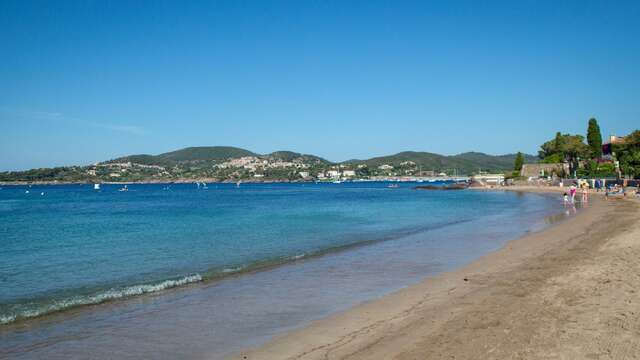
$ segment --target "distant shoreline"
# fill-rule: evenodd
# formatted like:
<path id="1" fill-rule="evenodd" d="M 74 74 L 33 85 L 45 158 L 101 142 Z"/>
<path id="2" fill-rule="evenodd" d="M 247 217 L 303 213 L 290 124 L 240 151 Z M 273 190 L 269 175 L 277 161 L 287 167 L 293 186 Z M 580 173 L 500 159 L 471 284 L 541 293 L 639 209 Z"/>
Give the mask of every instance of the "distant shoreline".
<path id="1" fill-rule="evenodd" d="M 239 181 L 225 180 L 221 181 L 217 179 L 179 179 L 181 180 L 164 181 L 166 180 L 158 181 L 126 181 L 122 182 L 110 181 L 100 181 L 96 182 L 82 181 L 75 182 L 59 181 L 32 181 L 0 182 L 0 186 L 51 185 L 91 185 L 95 184 L 116 185 L 131 185 L 138 184 L 142 185 L 149 184 L 172 184 L 199 183 L 236 183 Z M 242 180 L 241 183 L 304 183 L 315 182 L 310 180 L 291 180 L 284 179 L 280 180 L 266 180 L 262 181 L 258 180 Z"/>
<path id="2" fill-rule="evenodd" d="M 121 182 L 113 181 L 100 181 L 96 182 L 84 181 L 73 182 L 61 181 L 24 181 L 0 182 L 0 186 L 18 186 L 41 185 L 91 185 L 95 184 L 116 185 L 128 185 L 163 184 L 186 184 L 190 183 L 225 184 L 235 184 L 239 182 L 243 184 L 253 184 L 294 183 L 331 183 L 335 180 L 310 180 L 298 179 L 294 180 L 284 179 L 257 179 L 235 180 L 222 180 L 210 178 L 203 178 L 201 179 L 183 179 L 168 181 L 164 180 L 152 181 L 125 181 Z M 451 181 L 454 177 L 434 178 L 426 178 L 422 179 L 405 177 L 384 177 L 386 178 L 366 179 L 357 178 L 357 179 L 340 180 L 340 182 L 416 182 L 426 179 L 432 179 L 438 181 Z M 468 178 L 465 176 L 460 176 L 456 178 Z"/>

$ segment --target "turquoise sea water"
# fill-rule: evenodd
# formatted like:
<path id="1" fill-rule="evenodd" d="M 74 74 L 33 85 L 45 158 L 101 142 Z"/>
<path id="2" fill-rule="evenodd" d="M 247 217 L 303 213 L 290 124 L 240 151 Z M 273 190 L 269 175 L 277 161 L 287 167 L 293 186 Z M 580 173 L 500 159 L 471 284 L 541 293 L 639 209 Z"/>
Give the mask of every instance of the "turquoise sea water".
<path id="1" fill-rule="evenodd" d="M 70 328 L 80 331 L 79 338 L 86 339 L 97 319 L 65 321 L 82 323 L 60 329 L 58 325 L 32 329 L 30 335 L 1 329 L 39 316 L 114 300 L 128 301 L 182 285 L 202 283 L 204 288 L 162 295 L 162 311 L 148 305 L 137 308 L 141 320 L 123 329 L 122 313 L 110 312 L 103 320 L 109 334 L 140 334 L 136 326 L 153 327 L 159 335 L 165 323 L 149 323 L 164 319 L 173 325 L 193 315 L 181 345 L 161 350 L 164 355 L 186 356 L 206 342 L 219 341 L 218 351 L 232 351 L 296 324 L 420 280 L 424 276 L 451 269 L 499 247 L 509 239 L 546 225 L 543 218 L 558 211 L 558 203 L 543 196 L 496 192 L 454 191 L 420 191 L 411 189 L 417 184 L 404 183 L 398 188 L 388 188 L 386 183 L 346 183 L 338 184 L 244 184 L 238 188 L 233 184 L 210 184 L 206 190 L 192 184 L 156 185 L 131 185 L 129 192 L 118 192 L 119 185 L 103 185 L 99 192 L 87 185 L 4 187 L 0 192 L 0 316 L 0 334 L 13 354 L 23 354 L 35 339 L 60 349 L 60 357 L 74 355 L 51 335 L 60 330 L 69 336 Z M 207 284 L 211 281 L 272 264 L 296 264 L 258 273 Z M 204 331 L 221 330 L 217 335 L 189 343 Z M 104 344 L 107 335 L 95 332 L 95 339 Z M 291 310 L 305 305 L 304 311 L 291 316 Z M 261 294 L 281 289 L 260 301 Z M 200 331 L 193 328 L 207 317 Z M 123 347 L 122 337 L 111 345 Z M 176 293 L 184 303 L 177 307 Z M 144 348 L 139 340 L 132 348 Z M 163 347 L 155 343 L 148 351 Z M 260 333 L 255 322 L 265 327 Z M 129 302 L 123 309 L 139 304 Z M 299 291 L 308 294 L 297 299 Z M 148 311 L 162 316 L 149 316 Z"/>

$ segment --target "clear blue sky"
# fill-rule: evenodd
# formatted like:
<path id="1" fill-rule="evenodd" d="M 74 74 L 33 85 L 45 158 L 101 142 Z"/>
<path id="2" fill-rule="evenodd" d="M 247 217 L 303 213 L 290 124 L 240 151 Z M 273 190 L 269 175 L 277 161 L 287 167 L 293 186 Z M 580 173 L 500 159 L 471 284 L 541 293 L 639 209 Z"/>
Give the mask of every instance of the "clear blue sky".
<path id="1" fill-rule="evenodd" d="M 584 134 L 588 117 L 598 117 L 604 134 L 623 134 L 640 126 L 640 2 L 606 1 L 545 2 L 537 1 L 274 1 L 1 1 L 0 6 L 0 170 L 89 163 L 134 153 L 159 153 L 188 146 L 232 145 L 263 153 L 282 149 L 316 154 L 335 161 L 413 150 L 452 154 L 473 150 L 496 154 L 520 151 L 532 153 L 558 130 Z"/>

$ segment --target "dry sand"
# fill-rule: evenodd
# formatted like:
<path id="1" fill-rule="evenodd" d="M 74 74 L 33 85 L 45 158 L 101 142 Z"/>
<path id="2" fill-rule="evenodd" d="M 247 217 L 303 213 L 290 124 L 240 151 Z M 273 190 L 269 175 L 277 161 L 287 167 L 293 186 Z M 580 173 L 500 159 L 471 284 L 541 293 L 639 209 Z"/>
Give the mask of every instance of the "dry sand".
<path id="1" fill-rule="evenodd" d="M 234 359 L 631 359 L 640 358 L 640 221 L 640 203 L 634 200 L 605 200 L 594 198 L 589 208 L 570 219 L 543 231 L 525 236 L 459 270 L 428 279 L 423 282 L 325 319 L 314 322 L 306 328 L 287 334 L 260 347 L 233 356 Z"/>

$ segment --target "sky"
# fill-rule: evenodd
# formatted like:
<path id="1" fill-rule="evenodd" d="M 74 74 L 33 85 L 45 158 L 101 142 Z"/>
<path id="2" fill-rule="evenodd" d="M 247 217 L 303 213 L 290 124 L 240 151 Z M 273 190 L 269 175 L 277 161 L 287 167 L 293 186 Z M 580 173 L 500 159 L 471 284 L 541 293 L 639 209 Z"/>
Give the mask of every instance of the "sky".
<path id="1" fill-rule="evenodd" d="M 589 117 L 597 117 L 604 135 L 629 133 L 640 125 L 640 1 L 300 1 L 7 1 L 0 1 L 0 171 L 91 163 L 130 154 L 157 154 L 189 146 L 233 145 L 263 154 L 281 149 L 313 154 L 335 161 L 391 154 L 408 150 L 452 154 L 471 151 L 499 154 L 521 151 L 535 154 L 540 144 L 553 137 L 556 131 L 585 134 Z"/>

